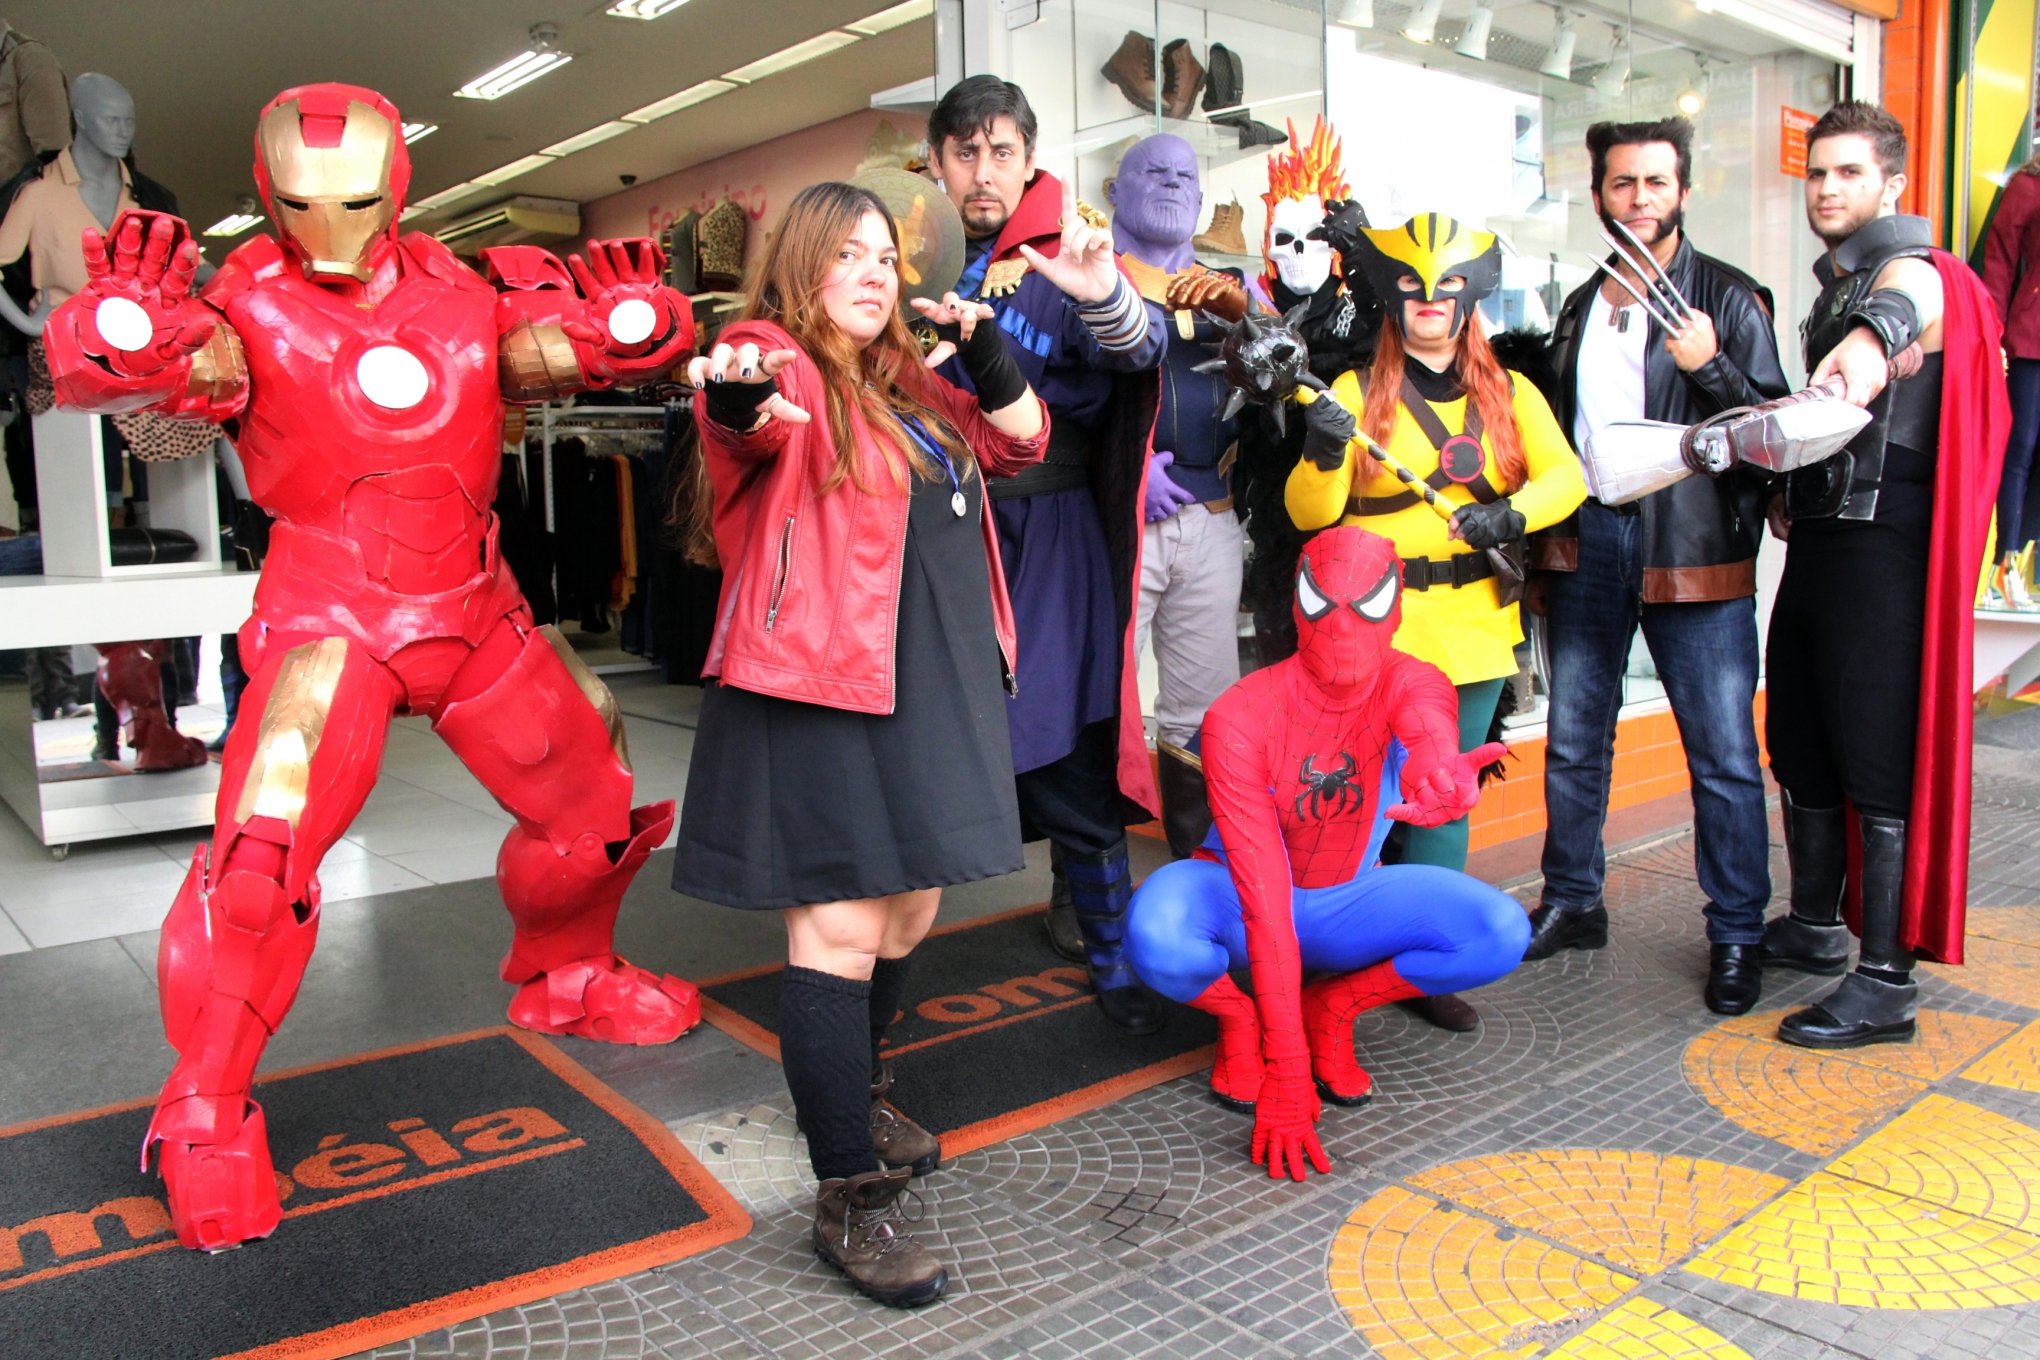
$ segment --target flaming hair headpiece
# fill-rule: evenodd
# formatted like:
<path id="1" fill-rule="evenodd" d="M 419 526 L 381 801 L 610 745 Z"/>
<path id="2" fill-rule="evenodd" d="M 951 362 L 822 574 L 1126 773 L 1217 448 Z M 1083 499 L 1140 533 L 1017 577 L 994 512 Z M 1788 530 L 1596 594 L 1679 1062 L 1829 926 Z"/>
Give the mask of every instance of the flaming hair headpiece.
<path id="1" fill-rule="evenodd" d="M 1268 158 L 1269 189 L 1263 196 L 1264 205 L 1271 211 L 1279 201 L 1316 195 L 1321 202 L 1350 197 L 1350 190 L 1343 176 L 1340 140 L 1320 115 L 1315 118 L 1311 137 L 1307 143 L 1299 141 L 1293 121 L 1288 122 L 1289 144 L 1302 150 L 1286 150 Z"/>

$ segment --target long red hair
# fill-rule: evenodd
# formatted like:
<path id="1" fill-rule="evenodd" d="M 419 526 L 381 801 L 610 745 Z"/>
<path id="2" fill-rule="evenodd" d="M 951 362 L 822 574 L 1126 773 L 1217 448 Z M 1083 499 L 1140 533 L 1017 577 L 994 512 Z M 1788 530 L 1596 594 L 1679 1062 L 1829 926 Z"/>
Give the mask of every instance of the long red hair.
<path id="1" fill-rule="evenodd" d="M 1497 489 L 1504 495 L 1515 493 L 1527 478 L 1522 440 L 1513 411 L 1511 380 L 1480 329 L 1476 318 L 1470 317 L 1461 330 L 1453 362 L 1471 407 L 1480 415 L 1485 441 L 1500 479 Z M 1383 321 L 1376 354 L 1366 382 L 1367 402 L 1361 425 L 1363 433 L 1387 448 L 1403 406 L 1400 400 L 1406 356 L 1400 327 L 1392 317 Z M 1382 471 L 1375 460 L 1363 455 L 1362 473 L 1369 480 Z"/>

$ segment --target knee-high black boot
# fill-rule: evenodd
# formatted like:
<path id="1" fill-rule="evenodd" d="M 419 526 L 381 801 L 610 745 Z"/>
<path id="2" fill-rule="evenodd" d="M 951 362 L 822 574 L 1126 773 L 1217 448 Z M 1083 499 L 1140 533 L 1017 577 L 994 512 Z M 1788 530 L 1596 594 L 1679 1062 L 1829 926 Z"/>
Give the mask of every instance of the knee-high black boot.
<path id="1" fill-rule="evenodd" d="M 1767 924 L 1763 949 L 1763 963 L 1821 975 L 1837 975 L 1847 969 L 1850 947 L 1848 932 L 1841 919 L 1846 853 L 1846 817 L 1842 809 L 1801 808 L 1787 791 L 1782 797 L 1790 882 L 1790 911 Z"/>
<path id="2" fill-rule="evenodd" d="M 1172 856 L 1177 859 L 1188 859 L 1209 833 L 1213 820 L 1208 801 L 1201 761 L 1198 756 L 1167 741 L 1159 741 L 1157 768 L 1163 829 Z"/>
<path id="3" fill-rule="evenodd" d="M 1856 970 L 1846 975 L 1837 989 L 1814 1005 L 1789 1016 L 1780 1024 L 1779 1038 L 1786 1042 L 1815 1048 L 1848 1048 L 1883 1042 L 1911 1041 L 1916 1031 L 1918 985 L 1912 975 L 1913 957 L 1899 942 L 1906 845 L 1906 823 L 1899 819 L 1864 816 L 1859 818 L 1863 840 L 1861 956 Z"/>
<path id="4" fill-rule="evenodd" d="M 1044 924 L 1051 947 L 1061 956 L 1077 963 L 1087 962 L 1083 939 L 1071 899 L 1069 882 L 1064 861 L 1065 852 L 1059 843 L 1050 841 L 1051 892 Z"/>
<path id="5" fill-rule="evenodd" d="M 1064 860 L 1072 901 L 1085 944 L 1086 960 L 1099 1005 L 1113 1023 L 1137 1035 L 1157 1032 L 1166 1020 L 1158 999 L 1138 981 L 1126 959 L 1123 946 L 1126 911 L 1131 897 L 1131 876 L 1127 850 L 1123 840 L 1106 851 L 1093 854 L 1065 851 Z"/>

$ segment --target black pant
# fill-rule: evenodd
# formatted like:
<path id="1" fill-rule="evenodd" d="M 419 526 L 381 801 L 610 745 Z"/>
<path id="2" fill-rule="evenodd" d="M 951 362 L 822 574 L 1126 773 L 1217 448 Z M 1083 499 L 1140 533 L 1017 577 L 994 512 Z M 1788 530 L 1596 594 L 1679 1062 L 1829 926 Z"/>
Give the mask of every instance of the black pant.
<path id="1" fill-rule="evenodd" d="M 1059 759 L 1015 776 L 1015 787 L 1024 840 L 1048 839 L 1068 851 L 1090 855 L 1102 854 L 1123 840 L 1125 823 L 1121 815 L 1122 800 L 1117 779 L 1117 716 L 1092 723 L 1080 730 L 1074 749 Z"/>
<path id="2" fill-rule="evenodd" d="M 1910 815 L 1924 627 L 1928 537 L 1925 524 L 1820 520 L 1795 523 L 1770 627 L 1767 649 L 1766 739 L 1774 775 L 1799 807 L 1836 808 L 1847 798 L 1860 813 L 1903 820 Z"/>

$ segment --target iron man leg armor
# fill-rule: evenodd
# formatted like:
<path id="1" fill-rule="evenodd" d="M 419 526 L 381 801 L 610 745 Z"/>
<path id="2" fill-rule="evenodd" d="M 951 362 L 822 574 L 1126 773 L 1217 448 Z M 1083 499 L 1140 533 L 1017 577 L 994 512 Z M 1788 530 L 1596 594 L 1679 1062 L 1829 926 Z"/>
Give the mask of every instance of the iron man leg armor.
<path id="1" fill-rule="evenodd" d="M 541 1032 L 636 1044 L 667 1043 L 698 1023 L 701 1003 L 692 984 L 628 965 L 613 952 L 613 930 L 622 895 L 636 872 L 674 824 L 672 801 L 631 808 L 632 777 L 616 702 L 550 626 L 527 632 L 507 618 L 488 636 L 449 686 L 449 698 L 434 716 L 435 730 L 517 821 L 499 853 L 496 877 L 515 930 L 501 976 L 521 986 L 508 1011 L 512 1023 Z"/>
<path id="2" fill-rule="evenodd" d="M 165 1036 L 179 1054 L 144 1140 L 143 1160 L 158 1142 L 172 1219 L 185 1246 L 219 1251 L 273 1231 L 280 1212 L 261 1109 L 248 1095 L 262 1050 L 290 1007 L 311 954 L 319 920 L 316 865 L 361 807 L 373 785 L 399 688 L 386 668 L 339 638 L 269 652 L 243 698 L 260 720 L 236 724 L 226 749 L 213 842 L 200 846 L 163 928 L 157 965 Z"/>
<path id="3" fill-rule="evenodd" d="M 97 681 L 137 753 L 135 769 L 141 772 L 171 771 L 203 764 L 208 759 L 203 742 L 177 732 L 164 701 L 160 668 L 166 645 L 162 640 L 101 644 Z"/>

